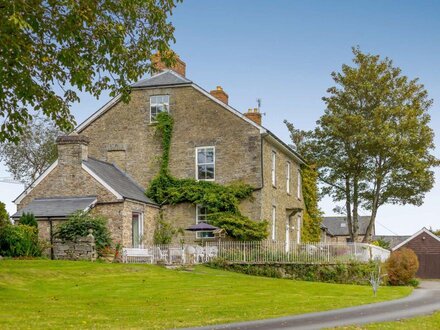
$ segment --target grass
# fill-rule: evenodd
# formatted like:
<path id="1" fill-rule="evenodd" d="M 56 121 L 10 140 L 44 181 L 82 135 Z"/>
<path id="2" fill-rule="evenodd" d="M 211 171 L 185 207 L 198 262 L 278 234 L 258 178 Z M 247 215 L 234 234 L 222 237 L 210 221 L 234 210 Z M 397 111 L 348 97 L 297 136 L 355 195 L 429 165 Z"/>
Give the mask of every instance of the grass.
<path id="1" fill-rule="evenodd" d="M 198 266 L 193 271 L 169 270 L 158 266 L 39 260 L 2 260 L 0 264 L 0 329 L 49 328 L 53 329 L 70 328 L 115 328 L 134 329 L 139 328 L 158 329 L 195 326 L 275 317 L 316 311 L 320 311 L 399 298 L 412 292 L 409 287 L 385 287 L 380 289 L 377 297 L 373 297 L 370 287 L 362 286 L 329 284 L 256 277 Z"/>
<path id="2" fill-rule="evenodd" d="M 399 330 L 403 329 L 408 330 L 413 330 L 436 329 L 440 329 L 440 311 L 428 316 L 422 316 L 399 321 L 375 323 L 359 326 L 344 327 L 336 328 L 342 330 L 375 330 L 379 329 L 384 330 Z"/>

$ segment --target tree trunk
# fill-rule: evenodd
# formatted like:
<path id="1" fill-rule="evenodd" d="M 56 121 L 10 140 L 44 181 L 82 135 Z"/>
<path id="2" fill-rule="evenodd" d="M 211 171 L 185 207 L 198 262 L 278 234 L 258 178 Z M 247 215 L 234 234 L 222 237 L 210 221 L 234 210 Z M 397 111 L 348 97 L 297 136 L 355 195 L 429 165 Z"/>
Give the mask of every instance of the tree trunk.
<path id="1" fill-rule="evenodd" d="M 371 211 L 371 216 L 365 235 L 363 239 L 363 243 L 370 243 L 372 239 L 372 235 L 373 229 L 375 225 L 375 221 L 379 204 L 379 197 L 381 186 L 381 181 L 378 181 L 375 186 L 376 186 L 374 193 L 373 201 Z"/>
<path id="2" fill-rule="evenodd" d="M 350 239 L 351 240 L 353 240 L 353 230 L 352 223 L 351 204 L 350 185 L 349 177 L 346 177 L 345 184 L 346 205 L 346 211 L 347 223 Z"/>
<path id="3" fill-rule="evenodd" d="M 358 238 L 359 221 L 358 220 L 358 211 L 359 199 L 358 192 L 359 194 L 358 187 L 358 180 L 356 176 L 353 181 L 353 216 L 352 220 L 353 228 L 353 242 L 356 242 Z"/>

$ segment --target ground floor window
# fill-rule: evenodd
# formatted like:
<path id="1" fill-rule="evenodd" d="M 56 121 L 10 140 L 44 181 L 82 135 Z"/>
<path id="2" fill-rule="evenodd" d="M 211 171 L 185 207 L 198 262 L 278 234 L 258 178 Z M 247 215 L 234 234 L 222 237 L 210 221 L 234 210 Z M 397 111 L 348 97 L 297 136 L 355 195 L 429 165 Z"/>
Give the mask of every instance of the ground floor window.
<path id="1" fill-rule="evenodd" d="M 272 206 L 272 233 L 271 237 L 274 242 L 276 239 L 276 206 Z"/>
<path id="2" fill-rule="evenodd" d="M 142 213 L 134 213 L 136 212 L 132 213 L 132 244 L 133 248 L 140 248 L 142 247 L 143 233 L 143 218 Z"/>
<path id="3" fill-rule="evenodd" d="M 208 217 L 209 213 L 208 209 L 205 207 L 200 205 L 196 205 L 196 224 L 203 223 L 209 223 Z M 214 235 L 213 231 L 200 231 L 196 232 L 196 237 L 199 238 L 214 238 L 215 235 Z"/>

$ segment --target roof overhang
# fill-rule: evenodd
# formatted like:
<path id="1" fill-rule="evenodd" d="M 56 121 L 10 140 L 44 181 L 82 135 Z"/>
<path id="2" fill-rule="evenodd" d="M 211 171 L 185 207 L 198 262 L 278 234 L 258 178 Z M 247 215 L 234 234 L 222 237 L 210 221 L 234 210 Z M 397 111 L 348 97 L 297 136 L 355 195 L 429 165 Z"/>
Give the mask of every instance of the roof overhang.
<path id="1" fill-rule="evenodd" d="M 423 227 L 423 228 L 399 244 L 392 248 L 392 251 L 394 251 L 405 245 L 420 234 L 425 233 L 440 242 L 440 237 L 437 236 L 427 229 L 428 228 Z"/>
<path id="2" fill-rule="evenodd" d="M 23 199 L 31 192 L 34 187 L 38 185 L 41 181 L 55 169 L 58 164 L 58 160 L 57 160 L 48 168 L 33 182 L 13 201 L 16 204 L 20 204 Z"/>
<path id="3" fill-rule="evenodd" d="M 42 198 L 38 198 L 31 201 L 28 205 L 10 217 L 14 219 L 20 218 L 25 213 L 31 213 L 38 219 L 56 218 L 60 219 L 65 218 L 78 211 L 88 211 L 96 205 L 97 201 L 97 196 L 80 196 L 78 197 L 64 197 Z"/>

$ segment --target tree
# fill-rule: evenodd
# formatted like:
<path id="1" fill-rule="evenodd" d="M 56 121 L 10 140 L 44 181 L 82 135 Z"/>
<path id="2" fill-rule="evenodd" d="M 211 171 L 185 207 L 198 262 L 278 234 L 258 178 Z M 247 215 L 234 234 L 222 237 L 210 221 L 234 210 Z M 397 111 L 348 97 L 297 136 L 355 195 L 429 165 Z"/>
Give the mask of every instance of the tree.
<path id="1" fill-rule="evenodd" d="M 6 209 L 6 205 L 2 202 L 0 202 L 0 226 L 8 224 L 10 224 L 9 215 Z"/>
<path id="2" fill-rule="evenodd" d="M 332 77 L 336 85 L 326 91 L 330 94 L 323 99 L 327 107 L 324 114 L 317 123 L 317 127 L 308 137 L 304 143 L 310 157 L 319 166 L 319 177 L 326 185 L 322 193 L 329 193 L 335 201 L 343 201 L 347 217 L 347 223 L 351 239 L 356 240 L 358 236 L 358 216 L 360 208 L 372 212 L 364 241 L 370 241 L 378 210 L 383 204 L 409 204 L 419 206 L 423 203 L 424 196 L 434 185 L 434 175 L 432 168 L 439 165 L 439 161 L 430 153 L 434 148 L 433 140 L 434 134 L 429 126 L 430 118 L 428 111 L 432 103 L 425 88 L 416 79 L 412 80 L 401 74 L 401 69 L 394 67 L 392 61 L 387 58 L 381 59 L 379 55 L 364 54 L 357 48 L 353 48 L 354 66 L 342 65 L 342 72 L 333 72 Z"/>
<path id="3" fill-rule="evenodd" d="M 32 119 L 34 111 L 40 111 L 55 122 L 57 126 L 63 130 L 71 130 L 75 122 L 69 110 L 69 104 L 80 100 L 75 90 L 87 92 L 98 98 L 103 90 L 110 90 L 110 96 L 122 95 L 123 101 L 129 101 L 129 84 L 153 69 L 150 60 L 152 53 L 159 51 L 165 63 L 172 63 L 174 56 L 169 50 L 169 42 L 174 40 L 174 26 L 167 20 L 178 0 L 87 0 L 43 1 L 31 2 L 22 0 L 12 1 L 0 0 L 0 7 L 0 106 L 0 117 L 4 119 L 0 129 L 0 141 L 18 141 L 23 127 Z"/>
<path id="4" fill-rule="evenodd" d="M 48 167 L 57 159 L 57 149 L 55 141 L 57 136 L 61 132 L 49 120 L 36 117 L 30 124 L 23 128 L 20 141 L 16 143 L 12 142 L 5 142 L 0 145 L 0 160 L 4 162 L 9 171 L 13 176 L 15 180 L 18 180 L 28 185 L 34 181 Z"/>

